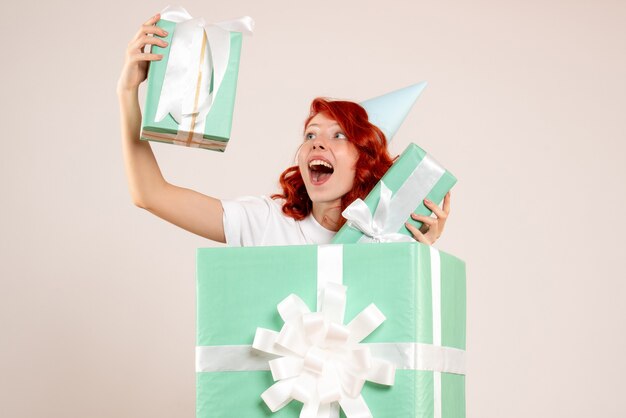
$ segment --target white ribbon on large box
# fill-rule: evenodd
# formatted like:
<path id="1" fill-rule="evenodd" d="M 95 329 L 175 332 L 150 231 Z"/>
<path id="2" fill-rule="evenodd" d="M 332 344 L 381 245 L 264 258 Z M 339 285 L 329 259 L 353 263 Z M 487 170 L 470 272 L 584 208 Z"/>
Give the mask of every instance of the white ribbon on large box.
<path id="1" fill-rule="evenodd" d="M 176 23 L 170 46 L 168 61 L 155 117 L 156 122 L 162 121 L 169 113 L 178 124 L 177 140 L 189 142 L 193 139 L 200 140 L 203 136 L 206 118 L 218 94 L 227 69 L 230 57 L 230 31 L 252 34 L 254 21 L 248 16 L 233 20 L 208 24 L 201 18 L 193 18 L 184 8 L 168 6 L 161 13 L 161 18 Z M 211 90 L 211 79 L 214 85 Z"/>
<path id="2" fill-rule="evenodd" d="M 300 417 L 305 418 L 339 418 L 339 404 L 348 418 L 373 417 L 360 392 L 366 379 L 388 385 L 393 384 L 396 369 L 434 371 L 434 406 L 435 418 L 441 418 L 441 372 L 465 374 L 465 350 L 441 346 L 440 262 L 439 251 L 430 247 L 433 309 L 433 344 L 415 343 L 358 343 L 384 321 L 384 315 L 372 304 L 355 317 L 347 326 L 343 326 L 346 290 L 341 284 L 343 275 L 343 245 L 323 245 L 318 247 L 317 298 L 317 312 L 312 314 L 300 298 L 291 294 L 277 306 L 285 325 L 280 332 L 258 328 L 253 345 L 196 346 L 196 372 L 237 371 L 255 371 L 270 370 L 276 383 L 261 395 L 272 411 L 278 410 L 295 398 L 304 404 Z M 306 344 L 307 340 L 317 344 Z"/>

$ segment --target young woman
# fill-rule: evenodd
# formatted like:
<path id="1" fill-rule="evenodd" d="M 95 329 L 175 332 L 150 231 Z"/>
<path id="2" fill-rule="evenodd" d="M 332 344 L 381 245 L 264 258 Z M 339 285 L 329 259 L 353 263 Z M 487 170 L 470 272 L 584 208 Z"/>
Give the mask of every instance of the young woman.
<path id="1" fill-rule="evenodd" d="M 140 141 L 141 113 L 138 101 L 138 85 L 146 79 L 148 62 L 162 59 L 161 55 L 143 52 L 146 45 L 168 46 L 162 38 L 167 33 L 154 25 L 161 17 L 157 14 L 143 24 L 127 47 L 125 64 L 118 82 L 117 92 L 120 104 L 123 150 L 130 191 L 134 203 L 167 221 L 196 234 L 214 241 L 241 246 L 258 245 L 327 244 L 345 221 L 340 214 L 355 198 L 364 198 L 392 164 L 383 132 L 369 122 L 366 111 L 354 102 L 314 99 L 305 126 L 303 142 L 297 153 L 297 165 L 286 169 L 279 179 L 284 192 L 269 197 L 245 198 L 229 201 L 222 201 L 195 191 L 170 184 L 164 179 L 148 142 Z M 428 200 L 424 204 L 434 212 L 434 218 L 412 214 L 413 218 L 425 223 L 421 231 L 409 224 L 405 225 L 417 241 L 431 245 L 442 233 L 450 208 L 450 194 L 444 198 L 443 209 Z"/>

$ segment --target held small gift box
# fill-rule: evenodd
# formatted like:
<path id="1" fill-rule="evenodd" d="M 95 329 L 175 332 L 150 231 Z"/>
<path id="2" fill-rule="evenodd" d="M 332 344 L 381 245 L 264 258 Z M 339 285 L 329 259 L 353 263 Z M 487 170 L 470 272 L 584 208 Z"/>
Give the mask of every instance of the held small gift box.
<path id="1" fill-rule="evenodd" d="M 411 212 L 428 216 L 432 213 L 422 202 L 426 197 L 438 205 L 446 194 L 458 180 L 428 154 L 415 144 L 410 144 L 364 200 L 358 199 L 349 206 L 342 214 L 348 221 L 337 233 L 333 239 L 332 243 L 349 243 L 411 241 L 411 234 L 404 225 L 407 221 L 418 228 L 423 224 L 410 218 Z"/>
<path id="2" fill-rule="evenodd" d="M 221 248 L 202 248 L 197 251 L 197 336 L 196 359 L 197 383 L 197 417 L 325 417 L 375 417 L 464 418 L 465 412 L 465 263 L 457 258 L 416 242 L 365 245 L 355 244 L 312 246 Z"/>
<path id="3" fill-rule="evenodd" d="M 207 25 L 202 18 L 192 18 L 185 9 L 178 7 L 168 7 L 162 11 L 157 25 L 169 33 L 164 39 L 168 44 L 164 49 L 153 44 L 152 53 L 163 55 L 163 59 L 150 62 L 147 83 L 147 91 L 142 124 L 141 139 L 220 151 L 224 151 L 230 136 L 236 91 L 242 35 L 252 33 L 254 23 L 250 17 Z"/>

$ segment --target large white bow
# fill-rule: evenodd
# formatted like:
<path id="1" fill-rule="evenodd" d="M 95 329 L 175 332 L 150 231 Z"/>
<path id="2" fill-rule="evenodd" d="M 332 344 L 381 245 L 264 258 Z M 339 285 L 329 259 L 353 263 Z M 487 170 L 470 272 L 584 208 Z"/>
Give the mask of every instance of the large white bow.
<path id="1" fill-rule="evenodd" d="M 280 332 L 257 327 L 252 348 L 281 357 L 268 362 L 275 383 L 260 396 L 274 413 L 294 399 L 304 403 L 300 418 L 319 418 L 331 416 L 331 402 L 338 402 L 348 418 L 364 418 L 373 416 L 360 393 L 366 380 L 386 385 L 393 385 L 396 367 L 389 361 L 373 358 L 369 348 L 359 343 L 379 326 L 386 318 L 375 305 L 371 304 L 361 312 L 347 325 L 343 325 L 346 300 L 346 286 L 329 282 L 323 290 L 321 311 L 312 313 L 303 301 L 293 293 L 277 305 L 284 324 Z"/>

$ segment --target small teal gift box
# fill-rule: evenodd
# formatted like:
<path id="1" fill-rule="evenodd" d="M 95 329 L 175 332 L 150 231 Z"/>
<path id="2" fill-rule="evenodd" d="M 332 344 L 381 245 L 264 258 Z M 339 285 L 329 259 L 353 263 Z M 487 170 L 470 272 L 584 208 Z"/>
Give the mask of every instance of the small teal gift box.
<path id="1" fill-rule="evenodd" d="M 220 151 L 224 151 L 230 137 L 236 92 L 242 38 L 242 34 L 252 32 L 254 22 L 248 17 L 207 25 L 202 18 L 193 18 L 181 7 L 169 7 L 162 11 L 158 26 L 168 32 L 167 47 L 152 46 L 152 53 L 163 54 L 163 60 L 150 62 L 147 84 L 147 91 L 142 124 L 141 139 Z"/>
<path id="2" fill-rule="evenodd" d="M 409 217 L 413 213 L 428 216 L 432 213 L 422 202 L 427 198 L 438 205 L 457 181 L 454 176 L 416 144 L 410 144 L 385 174 L 364 200 L 358 199 L 349 206 L 342 214 L 347 220 L 346 224 L 339 230 L 333 239 L 332 243 L 380 242 L 411 241 L 411 232 L 406 229 L 405 223 L 409 222 L 418 228 L 423 224 Z"/>
<path id="3" fill-rule="evenodd" d="M 197 418 L 242 417 L 250 418 L 271 417 L 281 418 L 301 416 L 301 410 L 330 418 L 372 416 L 378 418 L 416 417 L 421 418 L 465 418 L 465 263 L 453 256 L 417 242 L 362 245 L 358 244 L 307 246 L 223 248 L 202 248 L 197 250 L 197 345 L 196 349 L 197 395 Z M 328 313 L 323 301 L 337 298 L 327 294 L 331 284 L 333 289 L 345 287 L 342 309 L 334 309 L 334 315 L 341 315 L 345 327 L 335 324 L 335 339 L 340 340 L 343 328 L 356 332 L 368 316 L 376 323 L 349 345 L 350 351 L 340 345 L 298 348 L 299 327 L 286 329 L 288 323 L 294 323 L 293 310 L 305 312 L 299 321 L 303 329 L 315 329 L 315 320 Z M 376 370 L 367 370 L 357 391 L 327 404 L 316 402 L 323 398 L 315 389 L 333 387 L 317 377 L 310 366 L 303 367 L 311 357 L 319 370 L 331 367 L 359 377 L 351 367 L 342 369 L 335 364 L 350 360 L 341 353 L 357 352 L 365 364 L 392 363 L 396 373 L 381 385 Z M 272 336 L 276 349 L 260 349 L 259 334 Z M 344 393 L 355 391 L 354 386 L 344 388 L 345 382 L 355 382 L 340 375 L 338 380 Z M 303 374 L 315 383 L 307 386 Z"/>

